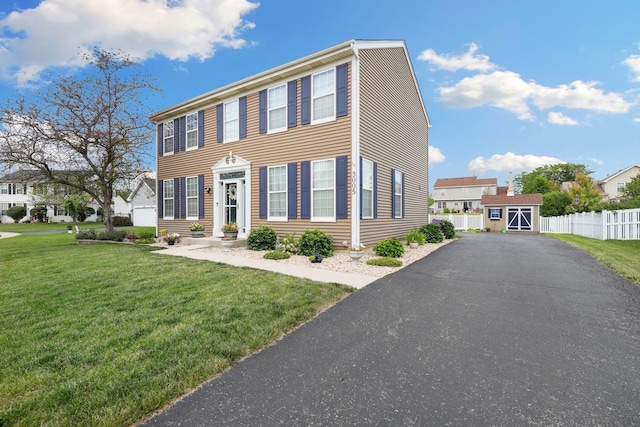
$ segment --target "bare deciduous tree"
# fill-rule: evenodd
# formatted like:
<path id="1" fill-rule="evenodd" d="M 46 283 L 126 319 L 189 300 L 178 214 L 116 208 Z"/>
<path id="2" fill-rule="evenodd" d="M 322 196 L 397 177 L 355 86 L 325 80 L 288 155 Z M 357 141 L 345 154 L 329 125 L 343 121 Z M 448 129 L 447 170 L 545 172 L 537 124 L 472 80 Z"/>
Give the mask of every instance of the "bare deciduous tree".
<path id="1" fill-rule="evenodd" d="M 127 55 L 117 52 L 96 50 L 85 58 L 90 66 L 74 77 L 58 76 L 48 86 L 34 93 L 27 99 L 23 97 L 8 101 L 2 110 L 0 120 L 0 162 L 15 169 L 27 169 L 40 171 L 49 182 L 66 185 L 88 194 L 103 207 L 105 228 L 110 232 L 113 228 L 111 218 L 111 206 L 117 182 L 132 179 L 144 170 L 145 161 L 150 159 L 149 145 L 153 140 L 153 130 L 147 117 L 150 111 L 143 101 L 147 92 L 159 90 L 153 85 L 153 79 L 139 70 L 139 63 Z"/>

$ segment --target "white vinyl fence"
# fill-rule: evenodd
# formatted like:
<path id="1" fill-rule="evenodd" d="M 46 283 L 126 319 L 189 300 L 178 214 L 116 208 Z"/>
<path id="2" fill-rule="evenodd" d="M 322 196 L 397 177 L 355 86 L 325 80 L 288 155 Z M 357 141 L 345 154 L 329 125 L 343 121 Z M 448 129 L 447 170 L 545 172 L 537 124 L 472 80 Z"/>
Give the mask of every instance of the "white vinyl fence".
<path id="1" fill-rule="evenodd" d="M 484 226 L 484 216 L 481 214 L 469 215 L 471 214 L 451 214 L 437 215 L 431 214 L 430 217 L 431 220 L 436 219 L 447 220 L 453 223 L 456 230 L 460 230 L 465 231 L 469 229 L 482 229 Z"/>
<path id="2" fill-rule="evenodd" d="M 627 209 L 627 210 L 592 212 L 568 215 L 556 217 L 540 217 L 540 233 L 573 234 L 594 239 L 605 240 L 609 239 L 618 240 L 640 240 L 640 209 Z"/>

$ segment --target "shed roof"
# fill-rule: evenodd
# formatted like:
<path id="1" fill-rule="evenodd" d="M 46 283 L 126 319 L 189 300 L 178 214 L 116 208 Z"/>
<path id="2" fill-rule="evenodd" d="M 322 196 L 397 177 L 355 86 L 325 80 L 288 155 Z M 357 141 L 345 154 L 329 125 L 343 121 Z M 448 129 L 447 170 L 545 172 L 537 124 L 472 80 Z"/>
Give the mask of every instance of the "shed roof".
<path id="1" fill-rule="evenodd" d="M 492 195 L 483 195 L 481 201 L 482 206 L 510 205 L 543 205 L 543 195 L 539 193 L 535 193 L 533 194 L 516 194 L 512 196 L 507 196 L 506 194 Z"/>

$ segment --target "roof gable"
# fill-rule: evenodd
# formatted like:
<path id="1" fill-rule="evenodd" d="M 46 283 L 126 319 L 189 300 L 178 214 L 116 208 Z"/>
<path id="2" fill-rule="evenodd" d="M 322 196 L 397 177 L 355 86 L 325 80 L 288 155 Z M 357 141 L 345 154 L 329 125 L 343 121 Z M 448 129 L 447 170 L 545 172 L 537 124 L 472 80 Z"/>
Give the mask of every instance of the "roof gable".
<path id="1" fill-rule="evenodd" d="M 481 204 L 484 206 L 507 205 L 543 205 L 543 195 L 540 193 L 535 193 L 533 194 L 516 194 L 508 197 L 506 194 L 494 195 L 483 195 L 481 199 Z"/>

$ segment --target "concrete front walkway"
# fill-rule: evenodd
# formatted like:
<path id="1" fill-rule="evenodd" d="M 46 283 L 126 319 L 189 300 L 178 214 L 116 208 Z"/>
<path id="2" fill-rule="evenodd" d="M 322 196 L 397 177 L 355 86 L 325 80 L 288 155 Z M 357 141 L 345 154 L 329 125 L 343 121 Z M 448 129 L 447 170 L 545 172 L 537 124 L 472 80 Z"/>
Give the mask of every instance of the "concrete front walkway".
<path id="1" fill-rule="evenodd" d="M 468 234 L 432 254 L 363 288 L 264 350 L 248 358 L 144 424 L 148 426 L 280 425 L 295 426 L 342 426 L 346 425 L 499 426 L 625 426 L 640 425 L 640 288 L 611 271 L 586 254 L 548 236 L 493 233 Z"/>

